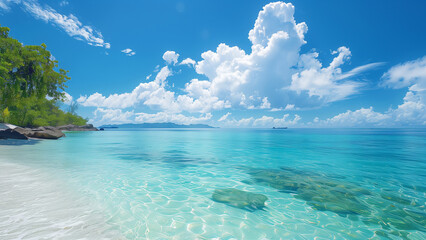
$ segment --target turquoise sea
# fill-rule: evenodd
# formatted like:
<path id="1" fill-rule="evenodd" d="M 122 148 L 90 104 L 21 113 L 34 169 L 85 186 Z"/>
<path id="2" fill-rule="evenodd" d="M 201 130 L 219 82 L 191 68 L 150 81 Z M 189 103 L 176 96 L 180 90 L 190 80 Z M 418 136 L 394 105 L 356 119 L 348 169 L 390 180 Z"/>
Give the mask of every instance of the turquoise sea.
<path id="1" fill-rule="evenodd" d="M 138 129 L 122 131 L 118 129 L 96 132 L 67 132 L 65 138 L 54 141 L 38 141 L 0 140 L 0 239 L 251 239 L 426 239 L 426 129 L 292 129 L 282 130 L 262 129 L 248 130 L 226 129 Z M 212 195 L 215 190 L 228 188 L 266 195 L 266 207 L 258 208 L 214 201 Z M 237 194 L 230 199 L 241 197 Z"/>

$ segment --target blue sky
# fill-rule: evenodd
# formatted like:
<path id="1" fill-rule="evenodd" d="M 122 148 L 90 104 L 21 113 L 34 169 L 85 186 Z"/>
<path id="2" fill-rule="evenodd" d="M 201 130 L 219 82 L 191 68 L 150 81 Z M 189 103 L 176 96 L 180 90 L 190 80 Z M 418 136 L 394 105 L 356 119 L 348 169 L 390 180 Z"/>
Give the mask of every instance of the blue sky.
<path id="1" fill-rule="evenodd" d="M 45 43 L 62 68 L 69 70 L 71 78 L 66 92 L 80 104 L 79 113 L 96 125 L 107 123 L 147 122 L 203 123 L 224 127 L 265 127 L 280 126 L 303 127 L 424 127 L 426 123 L 426 1 L 420 1 L 295 1 L 289 2 L 245 1 L 73 1 L 0 0 L 0 24 L 11 28 L 11 35 L 27 45 L 37 45 Z"/>

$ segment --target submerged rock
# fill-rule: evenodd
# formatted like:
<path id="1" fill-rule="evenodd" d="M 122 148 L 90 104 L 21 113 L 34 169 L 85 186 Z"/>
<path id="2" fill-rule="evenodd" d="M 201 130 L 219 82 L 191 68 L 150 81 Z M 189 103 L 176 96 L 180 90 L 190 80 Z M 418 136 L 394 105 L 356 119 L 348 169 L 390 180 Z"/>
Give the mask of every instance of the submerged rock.
<path id="1" fill-rule="evenodd" d="M 359 215 L 369 213 L 369 209 L 367 205 L 358 200 L 356 196 L 361 195 L 365 193 L 370 194 L 368 190 L 359 188 L 355 185 L 349 184 L 343 184 L 330 179 L 328 179 L 318 174 L 306 174 L 299 170 L 293 171 L 287 168 L 283 168 L 282 170 L 269 170 L 263 169 L 250 171 L 250 174 L 256 183 L 269 186 L 279 190 L 282 192 L 294 192 L 296 198 L 304 200 L 316 210 L 334 212 L 342 216 L 353 215 Z"/>
<path id="2" fill-rule="evenodd" d="M 407 188 L 410 189 L 414 190 L 419 192 L 426 193 L 426 187 L 418 186 L 417 185 L 403 184 L 402 186 Z"/>
<path id="3" fill-rule="evenodd" d="M 408 196 L 396 192 L 388 191 L 383 191 L 380 193 L 374 193 L 367 189 L 345 180 L 335 180 L 326 176 L 315 173 L 301 171 L 283 167 L 280 170 L 276 169 L 247 169 L 251 179 L 243 182 L 250 184 L 257 184 L 271 187 L 283 192 L 293 192 L 295 198 L 303 200 L 315 210 L 333 212 L 343 217 L 347 217 L 350 219 L 359 219 L 368 225 L 380 225 L 386 232 L 378 232 L 377 235 L 385 233 L 400 236 L 405 236 L 407 230 L 415 230 L 426 231 L 426 212 L 424 206 Z M 396 229 L 397 231 L 389 232 Z"/>
<path id="4" fill-rule="evenodd" d="M 411 204 L 415 205 L 415 202 L 412 202 L 412 201 L 394 193 L 389 191 L 384 191 L 386 192 L 382 192 L 381 195 L 382 198 L 393 202 L 398 203 L 405 205 L 411 205 Z"/>
<path id="5" fill-rule="evenodd" d="M 216 189 L 212 195 L 212 199 L 217 202 L 221 202 L 234 207 L 243 209 L 252 210 L 261 209 L 265 207 L 265 201 L 269 199 L 265 195 L 252 193 L 232 188 L 226 189 Z"/>

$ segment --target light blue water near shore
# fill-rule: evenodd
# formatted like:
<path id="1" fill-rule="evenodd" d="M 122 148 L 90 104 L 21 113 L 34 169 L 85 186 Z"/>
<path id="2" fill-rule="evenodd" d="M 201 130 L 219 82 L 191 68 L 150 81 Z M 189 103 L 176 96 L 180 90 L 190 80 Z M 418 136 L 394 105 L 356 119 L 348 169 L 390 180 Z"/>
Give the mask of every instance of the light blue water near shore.
<path id="1" fill-rule="evenodd" d="M 114 238 L 112 233 L 128 239 L 144 238 L 153 239 L 313 239 L 369 239 L 426 239 L 426 130 L 370 129 L 299 129 L 277 130 L 239 130 L 213 129 L 199 130 L 146 129 L 133 131 L 67 132 L 67 137 L 56 141 L 4 141 L 0 141 L 0 167 L 16 164 L 41 173 L 39 180 L 41 190 L 45 181 L 58 181 L 62 191 L 44 195 L 52 205 L 59 204 L 57 198 L 63 191 L 94 208 L 99 217 L 105 219 L 105 230 L 99 231 L 99 236 Z M 211 200 L 212 194 L 218 188 L 234 188 L 264 195 L 268 198 L 267 207 L 262 210 L 241 209 Z M 38 228 L 20 219 L 21 227 L 12 234 L 7 224 L 0 224 L 0 235 L 4 240 L 27 227 Z M 77 228 L 72 226 L 67 229 L 67 233 L 101 222 L 88 218 Z M 13 185 L 13 178 L 19 178 L 19 172 L 15 172 L 13 176 L 3 170 L 1 180 Z M 14 215 L 13 211 L 5 204 L 0 204 L 0 212 Z M 89 215 L 93 213 L 82 211 L 80 215 Z M 1 216 L 3 221 L 13 216 Z"/>

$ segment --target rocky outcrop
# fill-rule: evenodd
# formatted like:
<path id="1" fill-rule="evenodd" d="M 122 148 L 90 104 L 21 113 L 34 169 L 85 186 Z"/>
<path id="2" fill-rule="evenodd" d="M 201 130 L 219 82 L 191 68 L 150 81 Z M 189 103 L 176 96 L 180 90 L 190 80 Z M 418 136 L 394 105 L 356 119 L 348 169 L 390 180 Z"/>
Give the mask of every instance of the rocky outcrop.
<path id="1" fill-rule="evenodd" d="M 0 139 L 23 139 L 25 140 L 29 138 L 24 134 L 21 131 L 9 128 L 8 129 L 2 130 L 0 130 Z"/>
<path id="2" fill-rule="evenodd" d="M 5 123 L 0 123 L 0 131 L 8 129 L 13 129 L 17 127 L 19 127 L 11 124 Z"/>
<path id="3" fill-rule="evenodd" d="M 26 136 L 31 138 L 50 139 L 57 139 L 62 137 L 66 135 L 60 130 L 54 127 L 47 126 L 45 127 L 41 127 L 33 129 L 24 129 L 27 131 Z"/>
<path id="4" fill-rule="evenodd" d="M 92 124 L 82 125 L 84 126 L 70 125 L 66 125 L 58 127 L 47 126 L 43 127 L 33 128 L 23 128 L 9 124 L 5 124 L 1 123 L 0 126 L 0 139 L 26 139 L 30 138 L 47 139 L 57 139 L 62 137 L 66 135 L 61 131 L 99 131 Z"/>
<path id="5" fill-rule="evenodd" d="M 41 127 L 32 129 L 28 128 L 23 128 L 19 127 L 11 128 L 4 130 L 0 131 L 0 139 L 26 139 L 30 138 L 49 139 L 57 139 L 62 137 L 66 135 L 61 131 L 53 127 L 48 126 L 46 127 Z"/>
<path id="6" fill-rule="evenodd" d="M 57 127 L 58 130 L 65 131 L 97 131 L 99 130 L 92 125 L 93 124 L 88 124 L 81 126 L 74 125 L 72 124 L 68 124 L 70 125 L 65 125 Z"/>

